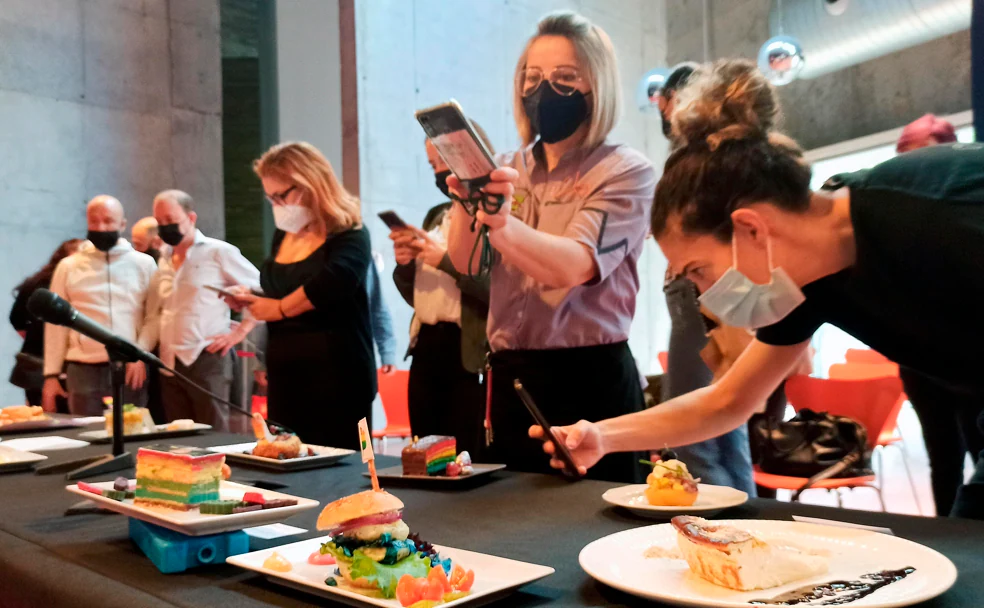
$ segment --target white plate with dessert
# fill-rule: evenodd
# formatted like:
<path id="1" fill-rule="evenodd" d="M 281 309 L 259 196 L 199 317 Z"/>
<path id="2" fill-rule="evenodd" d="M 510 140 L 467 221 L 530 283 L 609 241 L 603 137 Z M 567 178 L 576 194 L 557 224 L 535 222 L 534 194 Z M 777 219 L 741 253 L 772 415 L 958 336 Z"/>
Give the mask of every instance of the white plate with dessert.
<path id="1" fill-rule="evenodd" d="M 724 509 L 744 504 L 748 499 L 747 493 L 728 487 L 697 483 L 696 497 L 692 504 L 682 505 L 675 501 L 665 501 L 654 495 L 649 484 L 637 484 L 613 488 L 605 492 L 601 497 L 609 504 L 625 508 L 640 516 L 666 520 L 678 515 L 689 514 L 712 515 Z M 653 505 L 650 496 L 659 503 Z"/>
<path id="2" fill-rule="evenodd" d="M 279 428 L 274 423 L 268 424 L 259 413 L 253 413 L 252 418 L 252 427 L 257 441 L 252 442 L 210 447 L 206 449 L 213 452 L 226 454 L 227 458 L 241 463 L 283 472 L 309 469 L 332 465 L 341 459 L 354 453 L 354 450 L 304 444 L 296 434 Z"/>
<path id="3" fill-rule="evenodd" d="M 450 436 L 429 435 L 422 438 L 414 437 L 401 453 L 401 465 L 377 470 L 378 478 L 391 481 L 408 480 L 417 480 L 440 483 L 442 482 L 454 484 L 495 472 L 507 467 L 503 464 L 483 464 L 473 463 L 470 455 L 466 450 L 458 454 L 456 439 Z"/>
<path id="4" fill-rule="evenodd" d="M 483 604 L 506 595 L 516 589 L 553 573 L 553 568 L 427 543 L 411 532 L 402 519 L 403 502 L 388 492 L 368 490 L 338 500 L 326 506 L 319 517 L 317 527 L 328 532 L 326 536 L 227 558 L 228 563 L 266 575 L 271 581 L 351 606 L 406 607 L 429 599 L 434 605 L 451 607 L 475 603 Z"/>
<path id="5" fill-rule="evenodd" d="M 26 451 L 23 451 L 0 445 L 0 473 L 4 473 L 29 470 L 37 463 L 47 459 L 47 456 Z"/>
<path id="6" fill-rule="evenodd" d="M 304 444 L 300 444 L 296 452 L 288 451 L 284 457 L 262 456 L 255 453 L 258 441 L 235 444 L 206 447 L 210 451 L 226 454 L 227 460 L 278 471 L 294 471 L 310 469 L 333 465 L 345 457 L 355 453 L 353 450 Z"/>
<path id="7" fill-rule="evenodd" d="M 0 408 L 0 434 L 22 433 L 62 428 L 73 428 L 88 425 L 84 418 L 61 414 L 46 414 L 40 406 L 15 405 Z"/>
<path id="8" fill-rule="evenodd" d="M 653 454 L 654 461 L 640 461 L 653 468 L 647 477 L 646 484 L 638 484 L 613 488 L 603 493 L 602 498 L 610 504 L 628 509 L 639 515 L 652 518 L 668 519 L 678 515 L 693 513 L 710 515 L 726 508 L 744 504 L 748 499 L 747 493 L 728 487 L 701 484 L 699 479 L 693 477 L 686 464 L 679 460 L 673 450 L 665 449 Z"/>
<path id="9" fill-rule="evenodd" d="M 210 425 L 199 423 L 189 419 L 179 419 L 166 424 L 155 424 L 151 416 L 148 408 L 138 407 L 131 404 L 125 404 L 123 408 L 123 421 L 124 441 L 132 441 L 185 436 L 199 433 L 212 429 Z M 111 408 L 105 411 L 105 425 L 103 430 L 91 431 L 84 432 L 79 434 L 79 438 L 95 443 L 111 443 L 113 434 L 113 413 Z"/>
<path id="10" fill-rule="evenodd" d="M 318 506 L 318 501 L 302 498 L 227 481 L 229 471 L 224 462 L 225 456 L 194 447 L 156 445 L 138 449 L 136 461 L 136 480 L 119 478 L 113 482 L 91 483 L 81 482 L 66 487 L 67 491 L 98 503 L 101 507 L 191 536 L 214 534 L 282 521 L 296 514 Z"/>
<path id="11" fill-rule="evenodd" d="M 756 520 L 710 521 L 697 517 L 681 516 L 668 523 L 619 532 L 588 544 L 578 555 L 582 568 L 598 581 L 631 594 L 673 605 L 725 608 L 762 604 L 767 605 L 789 605 L 798 599 L 803 607 L 836 601 L 838 605 L 890 608 L 913 605 L 945 593 L 956 581 L 957 571 L 951 560 L 929 548 L 907 540 L 869 531 L 795 522 Z"/>

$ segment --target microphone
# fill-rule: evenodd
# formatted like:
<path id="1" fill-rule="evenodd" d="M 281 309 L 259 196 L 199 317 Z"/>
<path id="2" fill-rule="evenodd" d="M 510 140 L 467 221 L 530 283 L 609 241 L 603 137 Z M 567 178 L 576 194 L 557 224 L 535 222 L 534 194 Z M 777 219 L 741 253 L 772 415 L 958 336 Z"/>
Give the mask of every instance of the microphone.
<path id="1" fill-rule="evenodd" d="M 30 313 L 42 321 L 56 325 L 65 326 L 104 345 L 111 355 L 115 354 L 129 361 L 142 361 L 146 364 L 160 368 L 166 367 L 160 359 L 124 338 L 113 333 L 75 309 L 70 303 L 47 289 L 40 288 L 30 296 L 27 307 Z"/>

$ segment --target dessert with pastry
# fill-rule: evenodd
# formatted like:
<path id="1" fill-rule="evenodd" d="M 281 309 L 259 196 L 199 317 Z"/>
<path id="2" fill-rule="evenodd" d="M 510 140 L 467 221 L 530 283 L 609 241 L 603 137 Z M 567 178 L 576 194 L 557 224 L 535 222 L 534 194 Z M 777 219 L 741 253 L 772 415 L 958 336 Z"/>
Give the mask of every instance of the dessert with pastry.
<path id="1" fill-rule="evenodd" d="M 694 504 L 698 496 L 698 484 L 700 480 L 693 477 L 684 463 L 676 458 L 676 454 L 671 450 L 663 450 L 655 455 L 656 461 L 641 461 L 652 466 L 652 472 L 646 477 L 648 486 L 645 491 L 645 496 L 650 504 L 656 506 L 690 506 Z"/>
<path id="2" fill-rule="evenodd" d="M 401 455 L 403 475 L 408 476 L 441 476 L 454 477 L 468 475 L 473 472 L 471 457 L 466 451 L 456 455 L 456 438 L 449 436 L 432 435 L 421 438 L 414 437 L 410 444 L 403 449 Z"/>
<path id="3" fill-rule="evenodd" d="M 693 573 L 716 585 L 739 591 L 771 588 L 824 573 L 828 570 L 828 557 L 792 545 L 763 541 L 749 532 L 733 526 L 715 523 L 702 518 L 690 516 L 677 516 L 670 521 L 677 532 L 678 544 L 682 555 Z"/>
<path id="4" fill-rule="evenodd" d="M 0 408 L 0 427 L 11 424 L 48 420 L 51 419 L 45 413 L 41 406 L 16 405 Z"/>
<path id="5" fill-rule="evenodd" d="M 252 426 L 257 442 L 250 454 L 261 457 L 279 460 L 291 459 L 303 456 L 313 455 L 313 450 L 309 447 L 304 445 L 296 434 L 285 432 L 281 429 L 269 426 L 259 413 L 253 413 Z"/>

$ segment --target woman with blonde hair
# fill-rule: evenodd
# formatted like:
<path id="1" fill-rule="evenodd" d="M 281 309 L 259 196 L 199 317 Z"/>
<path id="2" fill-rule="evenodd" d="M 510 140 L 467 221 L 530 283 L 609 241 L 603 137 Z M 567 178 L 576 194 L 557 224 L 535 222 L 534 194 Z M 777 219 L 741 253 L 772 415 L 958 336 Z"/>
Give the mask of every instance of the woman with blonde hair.
<path id="1" fill-rule="evenodd" d="M 366 282 L 371 256 L 369 233 L 362 224 L 359 200 L 339 183 L 328 160 L 314 147 L 304 142 L 291 142 L 273 146 L 253 164 L 271 206 L 276 226 L 271 255 L 261 266 L 262 295 L 240 295 L 256 319 L 267 322 L 269 338 L 266 353 L 269 416 L 300 433 L 305 443 L 355 449 L 358 442 L 354 429 L 361 418 L 369 418 L 376 389 L 376 377 Z"/>
<path id="2" fill-rule="evenodd" d="M 685 143 L 669 157 L 654 200 L 652 230 L 672 269 L 689 277 L 698 287 L 702 304 L 728 324 L 757 330 L 756 337 L 718 382 L 642 413 L 554 429 L 582 467 L 591 467 L 603 454 L 692 443 L 730 431 L 743 423 L 796 365 L 814 333 L 824 322 L 836 325 L 899 364 L 928 379 L 953 398 L 940 403 L 940 415 L 954 415 L 959 403 L 984 403 L 984 381 L 978 360 L 957 346 L 984 340 L 984 327 L 955 312 L 962 304 L 984 301 L 984 144 L 958 144 L 930 147 L 897 156 L 870 169 L 833 177 L 818 191 L 810 191 L 811 171 L 794 141 L 775 130 L 780 107 L 774 89 L 752 63 L 742 60 L 723 60 L 700 70 L 683 93 L 671 121 Z M 984 519 L 984 459 L 978 458 L 975 477 L 959 491 L 951 515 Z M 542 429 L 533 427 L 530 435 L 542 437 Z"/>
<path id="3" fill-rule="evenodd" d="M 547 464 L 537 457 L 540 447 L 526 435 L 530 417 L 512 387 L 519 378 L 551 423 L 570 424 L 581 418 L 595 420 L 643 409 L 644 403 L 638 370 L 627 343 L 639 285 L 637 266 L 646 236 L 651 197 L 655 187 L 655 171 L 643 154 L 607 139 L 617 121 L 621 100 L 616 56 L 607 34 L 582 16 L 560 11 L 542 19 L 519 59 L 514 80 L 514 117 L 524 148 L 502 156 L 484 191 L 506 198 L 498 214 L 477 213 L 476 221 L 487 226 L 495 253 L 491 276 L 488 334 L 491 348 L 491 398 L 487 407 L 486 428 L 492 440 L 489 460 L 506 463 L 514 470 L 549 471 Z M 454 206 L 448 250 L 456 269 L 474 273 L 468 262 L 477 236 L 463 206 Z M 640 479 L 642 472 L 631 454 L 608 457 L 591 474 L 597 478 L 628 481 Z M 467 195 L 453 176 L 447 182 L 460 198 Z"/>

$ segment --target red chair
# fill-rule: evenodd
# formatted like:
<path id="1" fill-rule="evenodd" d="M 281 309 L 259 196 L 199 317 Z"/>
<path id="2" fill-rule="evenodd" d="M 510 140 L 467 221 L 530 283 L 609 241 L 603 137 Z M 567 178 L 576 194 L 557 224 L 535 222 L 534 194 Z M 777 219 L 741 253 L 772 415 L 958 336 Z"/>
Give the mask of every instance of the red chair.
<path id="1" fill-rule="evenodd" d="M 886 425 L 894 424 L 893 413 L 902 390 L 901 381 L 896 377 L 872 378 L 857 380 L 822 379 L 803 375 L 795 375 L 788 379 L 785 386 L 786 395 L 789 402 L 796 410 L 807 408 L 814 411 L 849 417 L 859 422 L 867 431 L 870 447 L 874 447 L 874 438 L 879 437 Z M 858 477 L 830 479 L 818 483 L 812 487 L 836 491 L 837 503 L 841 506 L 840 488 L 870 487 L 877 492 L 883 512 L 885 508 L 880 486 L 875 475 Z M 756 484 L 771 489 L 797 490 L 807 482 L 806 478 L 768 474 L 755 467 L 754 479 Z"/>
<path id="2" fill-rule="evenodd" d="M 404 438 L 411 437 L 408 406 L 408 392 L 409 372 L 405 370 L 398 370 L 392 374 L 386 375 L 377 370 L 378 390 L 386 417 L 386 428 L 372 431 L 372 439 L 382 439 L 384 448 L 387 437 Z"/>
<path id="3" fill-rule="evenodd" d="M 903 391 L 900 395 L 893 412 L 889 416 L 887 423 L 876 440 L 873 454 L 877 459 L 879 471 L 883 471 L 883 462 L 882 449 L 894 445 L 900 452 L 913 497 L 919 513 L 923 513 L 909 464 L 903 438 L 897 422 L 899 414 L 904 404 L 908 400 L 906 395 Z M 898 377 L 899 373 L 898 365 L 882 357 L 883 363 L 853 363 L 835 364 L 830 367 L 828 374 L 831 379 L 857 380 L 873 378 Z M 854 350 L 855 353 L 875 352 L 873 351 Z"/>
<path id="4" fill-rule="evenodd" d="M 845 362 L 850 363 L 876 364 L 887 363 L 892 363 L 889 359 L 880 353 L 871 349 L 848 349 L 845 354 Z"/>
<path id="5" fill-rule="evenodd" d="M 668 351 L 663 351 L 658 353 L 658 360 L 662 368 L 664 374 L 667 373 L 668 367 Z"/>

